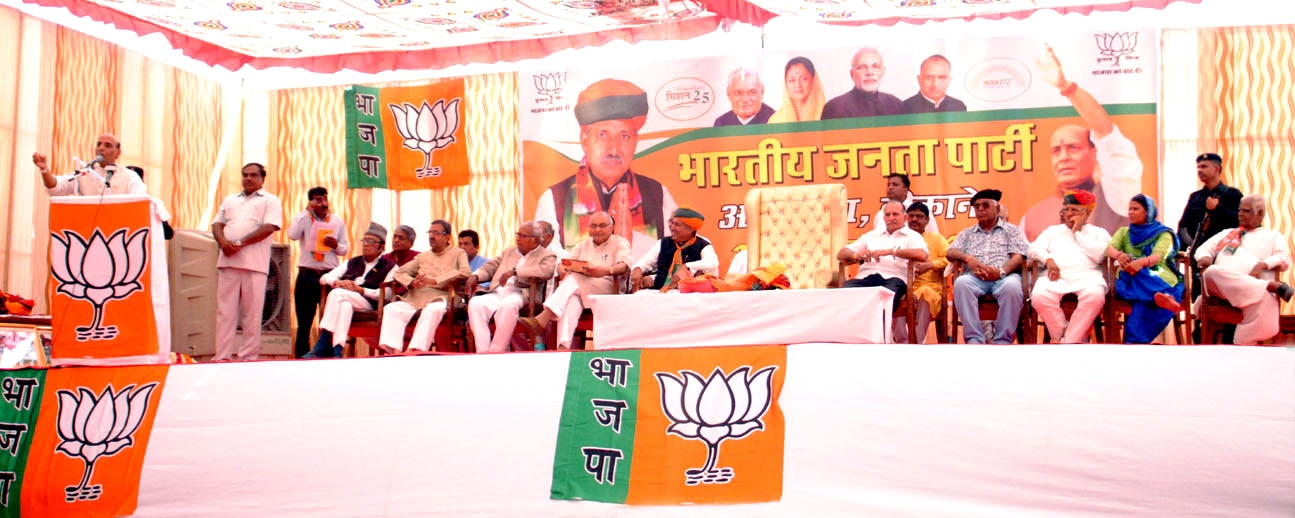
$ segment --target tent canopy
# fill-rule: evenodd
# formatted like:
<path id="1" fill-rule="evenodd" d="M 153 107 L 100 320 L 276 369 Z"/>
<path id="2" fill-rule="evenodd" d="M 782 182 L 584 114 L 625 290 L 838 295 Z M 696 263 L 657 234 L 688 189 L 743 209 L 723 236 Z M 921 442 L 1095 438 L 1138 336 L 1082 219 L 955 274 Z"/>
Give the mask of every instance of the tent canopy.
<path id="1" fill-rule="evenodd" d="M 461 64 L 508 62 L 545 57 L 564 49 L 601 45 L 611 41 L 685 40 L 712 33 L 728 19 L 761 27 L 778 17 L 841 25 L 923 23 L 930 20 L 1025 17 L 1039 10 L 1084 14 L 1097 10 L 1125 10 L 1136 7 L 1162 8 L 1173 2 L 1198 3 L 1202 0 L 965 0 L 954 2 L 931 0 L 475 0 L 468 1 L 360 0 L 249 1 L 215 2 L 204 0 L 22 0 L 23 4 L 56 8 L 139 35 L 158 34 L 184 55 L 212 67 L 228 69 L 290 67 L 326 74 L 346 70 L 368 73 L 396 70 L 441 69 Z"/>

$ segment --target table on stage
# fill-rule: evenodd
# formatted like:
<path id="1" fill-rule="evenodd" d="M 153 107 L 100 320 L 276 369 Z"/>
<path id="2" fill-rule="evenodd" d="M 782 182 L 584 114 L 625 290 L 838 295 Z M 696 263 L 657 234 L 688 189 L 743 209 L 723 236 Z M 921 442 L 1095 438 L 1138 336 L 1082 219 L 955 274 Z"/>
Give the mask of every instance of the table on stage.
<path id="1" fill-rule="evenodd" d="M 815 342 L 858 343 L 886 343 L 891 325 L 893 293 L 883 288 L 850 288 L 843 289 L 783 290 L 684 294 L 676 293 L 641 292 L 629 295 L 601 295 L 592 297 L 595 333 L 594 347 L 601 349 L 657 347 L 785 344 Z"/>

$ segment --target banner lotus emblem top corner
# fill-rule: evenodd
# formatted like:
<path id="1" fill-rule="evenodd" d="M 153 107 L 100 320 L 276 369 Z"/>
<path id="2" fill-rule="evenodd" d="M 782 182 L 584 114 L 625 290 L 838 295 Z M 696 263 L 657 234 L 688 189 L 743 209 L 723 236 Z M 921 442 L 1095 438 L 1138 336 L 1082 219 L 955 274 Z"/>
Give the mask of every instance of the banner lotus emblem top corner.
<path id="1" fill-rule="evenodd" d="M 106 239 L 97 227 L 87 240 L 73 230 L 52 234 L 50 258 L 52 274 L 59 283 L 57 292 L 72 298 L 85 300 L 93 305 L 94 315 L 89 326 L 77 326 L 75 338 L 79 341 L 114 339 L 118 333 L 117 326 L 101 326 L 104 319 L 104 307 L 110 300 L 126 298 L 143 287 L 139 281 L 148 261 L 147 240 L 149 229 L 142 227 L 127 237 L 128 229 L 119 229 Z"/>
<path id="2" fill-rule="evenodd" d="M 727 375 L 717 366 L 706 380 L 693 371 L 680 371 L 681 376 L 659 372 L 655 374 L 661 389 L 663 412 L 672 423 L 665 432 L 689 439 L 701 440 L 707 447 L 707 457 L 703 467 L 685 470 L 686 485 L 728 483 L 735 476 L 732 467 L 717 468 L 720 443 L 727 439 L 737 440 L 764 428 L 763 417 L 771 406 L 773 376 L 776 366 L 765 367 L 752 375 L 750 366 L 743 366 Z"/>
<path id="3" fill-rule="evenodd" d="M 432 165 L 432 155 L 435 150 L 444 148 L 457 141 L 454 136 L 458 129 L 460 122 L 459 105 L 462 98 L 455 98 L 447 103 L 445 99 L 439 99 L 430 106 L 425 99 L 419 107 L 409 103 L 389 104 L 398 134 L 403 138 L 402 147 L 424 153 L 424 163 L 422 167 L 415 170 L 415 177 L 419 179 L 438 177 L 441 173 L 441 167 Z"/>

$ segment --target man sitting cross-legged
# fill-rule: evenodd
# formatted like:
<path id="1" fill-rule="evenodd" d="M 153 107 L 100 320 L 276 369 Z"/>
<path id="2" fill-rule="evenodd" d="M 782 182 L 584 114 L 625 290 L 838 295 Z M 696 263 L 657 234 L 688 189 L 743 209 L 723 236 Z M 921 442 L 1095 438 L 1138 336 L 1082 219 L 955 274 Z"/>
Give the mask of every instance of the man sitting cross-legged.
<path id="1" fill-rule="evenodd" d="M 1261 226 L 1266 212 L 1265 200 L 1262 196 L 1250 195 L 1242 199 L 1237 215 L 1238 227 L 1221 231 L 1198 247 L 1195 256 L 1198 266 L 1203 269 L 1204 294 L 1222 298 L 1242 311 L 1243 318 L 1236 328 L 1234 339 L 1235 344 L 1255 344 L 1273 337 L 1279 330 L 1279 305 L 1277 298 L 1288 301 L 1295 295 L 1295 289 L 1277 279 L 1277 274 L 1290 267 L 1291 257 L 1286 238 L 1279 232 Z"/>
<path id="2" fill-rule="evenodd" d="M 548 280 L 554 275 L 556 257 L 552 251 L 540 246 L 543 232 L 542 228 L 534 222 L 525 222 L 519 226 L 515 236 L 516 246 L 508 248 L 498 257 L 489 261 L 467 279 L 467 289 L 472 292 L 480 282 L 490 278 L 490 288 L 485 292 L 472 296 L 468 305 L 468 321 L 474 337 L 476 352 L 507 352 L 509 341 L 516 326 L 520 310 L 525 303 L 520 277 L 530 280 Z M 488 326 L 493 317 L 495 325 L 493 338 Z"/>
<path id="3" fill-rule="evenodd" d="M 628 271 L 630 258 L 630 242 L 612 233 L 614 221 L 606 211 L 599 211 L 590 216 L 589 223 L 589 238 L 577 244 L 568 254 L 567 259 L 571 261 L 571 268 L 567 268 L 565 259 L 558 267 L 559 275 L 565 276 L 545 302 L 543 311 L 538 317 L 521 319 L 536 335 L 546 329 L 550 322 L 557 321 L 557 346 L 560 350 L 569 348 L 578 322 L 584 309 L 590 307 L 588 296 L 599 294 L 615 294 L 617 289 L 614 283 L 614 276 Z"/>
<path id="4" fill-rule="evenodd" d="M 340 357 L 349 331 L 354 310 L 373 311 L 378 301 L 378 290 L 381 284 L 395 267 L 395 263 L 383 255 L 387 230 L 377 223 L 371 223 L 362 240 L 361 255 L 348 260 L 322 276 L 319 283 L 333 288 L 328 294 L 319 324 L 319 337 L 312 350 L 302 358 L 313 358 Z"/>

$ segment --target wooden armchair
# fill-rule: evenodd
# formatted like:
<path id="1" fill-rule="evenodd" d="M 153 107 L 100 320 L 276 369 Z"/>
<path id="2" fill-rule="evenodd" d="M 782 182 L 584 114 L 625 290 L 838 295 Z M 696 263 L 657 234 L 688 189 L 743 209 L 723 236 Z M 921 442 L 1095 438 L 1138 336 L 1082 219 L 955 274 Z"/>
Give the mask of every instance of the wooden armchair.
<path id="1" fill-rule="evenodd" d="M 1032 303 L 1023 308 L 1023 319 L 1028 317 L 1028 326 L 1036 337 L 1042 336 L 1041 343 L 1050 343 L 1053 338 L 1041 321 Z M 1029 284 L 1024 287 L 1028 296 L 1033 290 L 1035 284 L 1041 278 L 1047 275 L 1045 264 L 1030 258 L 1024 267 L 1029 273 L 1028 277 L 1023 277 L 1023 281 L 1029 278 Z M 1078 296 L 1074 293 L 1069 293 L 1061 297 L 1059 304 L 1067 319 L 1071 318 L 1078 305 Z M 1090 333 L 1096 343 L 1106 343 L 1105 337 L 1103 317 L 1105 309 L 1095 317 Z M 1110 277 L 1108 272 L 1104 272 L 1108 288 L 1108 297 L 1113 288 L 1113 281 Z M 1038 333 L 1042 328 L 1042 335 Z"/>
<path id="2" fill-rule="evenodd" d="M 352 315 L 351 324 L 347 335 L 348 339 L 343 347 L 343 357 L 355 357 L 357 340 L 364 340 L 369 344 L 376 345 L 380 332 L 382 288 L 379 288 L 379 303 L 377 309 L 370 311 L 355 310 Z M 322 319 L 327 302 L 329 293 L 334 288 L 321 284 L 321 300 L 318 313 Z"/>
<path id="3" fill-rule="evenodd" d="M 1037 343 L 1035 326 L 1031 323 L 1028 317 L 1031 305 L 1029 288 L 1033 285 L 1028 268 L 1023 268 L 1020 272 L 1023 295 L 1021 314 L 1018 320 L 1017 335 L 1017 342 L 1023 344 L 1032 344 Z M 961 322 L 954 299 L 954 282 L 962 274 L 966 263 L 949 258 L 950 274 L 946 279 L 944 304 L 949 308 L 947 312 L 949 317 L 949 338 L 955 342 L 958 338 L 958 327 L 965 324 Z M 997 300 L 990 294 L 979 296 L 979 319 L 983 321 L 988 320 L 992 321 L 997 319 L 999 306 Z M 972 325 L 980 325 L 979 321 Z M 986 336 L 987 340 L 991 337 Z"/>
<path id="4" fill-rule="evenodd" d="M 1106 275 L 1110 287 L 1108 291 L 1102 318 L 1105 322 L 1110 334 L 1106 337 L 1110 343 L 1123 343 L 1123 328 L 1125 320 L 1132 311 L 1132 304 L 1117 295 L 1115 287 L 1118 272 L 1114 260 L 1107 258 L 1105 262 Z M 1172 323 L 1177 344 L 1184 345 L 1189 343 L 1190 332 L 1185 331 L 1190 329 L 1193 318 L 1191 300 L 1184 300 L 1182 304 L 1183 312 L 1174 316 Z M 1182 280 L 1184 284 L 1184 299 L 1190 298 L 1191 288 L 1191 276 L 1188 271 L 1190 261 L 1186 253 L 1178 252 L 1174 258 L 1180 272 L 1184 272 Z"/>
<path id="5" fill-rule="evenodd" d="M 898 307 L 894 313 L 893 318 L 905 317 L 909 340 L 916 336 L 916 306 L 918 301 L 910 288 L 902 298 Z M 836 277 L 843 284 L 844 280 L 852 278 L 854 273 L 857 269 L 858 261 L 838 261 L 838 272 Z M 912 287 L 916 276 L 915 271 L 915 265 L 913 261 L 909 261 L 905 282 L 906 286 Z M 889 341 L 893 342 L 892 330 L 886 330 Z"/>
<path id="6" fill-rule="evenodd" d="M 593 339 L 593 317 L 592 308 L 587 307 L 583 309 L 575 328 L 571 345 L 571 350 L 586 350 Z M 624 273 L 613 276 L 617 295 L 634 293 L 630 283 L 630 276 L 628 268 Z M 557 321 L 551 323 L 544 331 L 546 337 L 545 341 L 551 347 L 556 348 L 557 340 Z"/>
<path id="7" fill-rule="evenodd" d="M 1241 323 L 1244 316 L 1241 309 L 1231 305 L 1227 300 L 1210 294 L 1212 285 L 1205 281 L 1203 274 L 1209 268 L 1199 268 L 1194 261 L 1189 261 L 1196 274 L 1202 281 L 1199 310 L 1192 309 L 1188 311 L 1198 311 L 1192 316 L 1197 320 L 1200 327 L 1200 344 L 1222 344 L 1223 325 L 1237 325 Z M 1269 339 L 1267 343 L 1271 343 L 1275 340 Z"/>
<path id="8" fill-rule="evenodd" d="M 744 206 L 747 224 L 748 271 L 774 263 L 786 264 L 791 289 L 839 287 L 843 281 L 836 266 L 836 253 L 848 243 L 846 233 L 846 187 L 841 184 L 819 184 L 802 186 L 754 188 L 748 191 Z"/>

